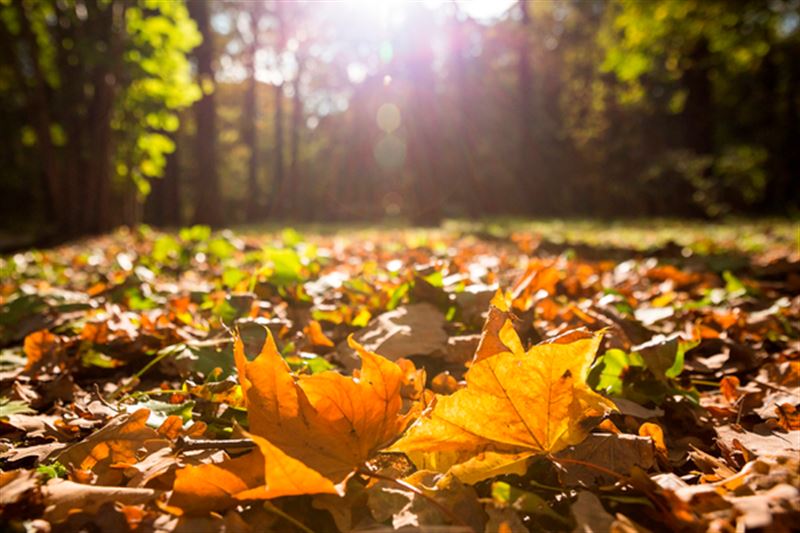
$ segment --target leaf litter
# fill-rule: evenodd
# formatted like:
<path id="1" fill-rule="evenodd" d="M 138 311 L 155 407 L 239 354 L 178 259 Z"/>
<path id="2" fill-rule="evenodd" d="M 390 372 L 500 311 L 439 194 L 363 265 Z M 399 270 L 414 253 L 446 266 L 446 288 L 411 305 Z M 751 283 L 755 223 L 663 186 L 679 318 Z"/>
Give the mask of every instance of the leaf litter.
<path id="1" fill-rule="evenodd" d="M 519 231 L 499 237 L 455 231 L 388 230 L 351 236 L 215 233 L 198 226 L 171 235 L 142 227 L 52 249 L 0 257 L 0 521 L 5 529 L 20 531 L 126 530 L 135 531 L 503 531 L 790 530 L 800 514 L 800 283 L 800 256 L 785 242 L 743 255 L 733 242 L 716 243 L 713 257 L 690 249 L 605 250 L 549 244 L 544 235 Z"/>

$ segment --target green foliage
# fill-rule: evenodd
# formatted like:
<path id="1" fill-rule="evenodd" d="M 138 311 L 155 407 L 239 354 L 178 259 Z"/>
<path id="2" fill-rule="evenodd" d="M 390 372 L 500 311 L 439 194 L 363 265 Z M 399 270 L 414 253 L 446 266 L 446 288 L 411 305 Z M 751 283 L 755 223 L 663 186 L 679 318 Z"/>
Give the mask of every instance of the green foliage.
<path id="1" fill-rule="evenodd" d="M 303 265 L 299 254 L 294 250 L 287 248 L 265 248 L 263 252 L 265 261 L 272 266 L 272 270 L 269 281 L 278 286 L 283 286 L 301 281 Z"/>
<path id="2" fill-rule="evenodd" d="M 128 48 L 125 54 L 125 64 L 133 79 L 122 95 L 112 121 L 117 132 L 129 140 L 128 151 L 120 151 L 116 167 L 120 176 L 132 178 L 143 195 L 149 192 L 148 179 L 162 175 L 166 161 L 164 156 L 175 149 L 174 142 L 161 132 L 173 132 L 178 129 L 179 121 L 176 111 L 189 106 L 201 96 L 200 89 L 193 80 L 187 54 L 201 42 L 201 37 L 183 2 L 163 2 L 156 0 L 140 0 L 139 4 L 125 10 L 125 27 L 128 38 Z"/>
<path id="3" fill-rule="evenodd" d="M 124 222 L 132 213 L 110 207 L 143 198 L 150 190 L 149 180 L 163 175 L 167 155 L 176 149 L 169 134 L 179 129 L 179 112 L 201 97 L 187 55 L 202 39 L 183 1 L 135 0 L 89 0 L 85 3 L 23 0 L 0 4 L 0 37 L 12 45 L 0 61 L 0 105 L 9 112 L 9 120 L 4 122 L 3 140 L 22 149 L 12 168 L 30 174 L 13 176 L 9 181 L 31 181 L 44 171 L 46 188 L 34 195 L 47 210 L 44 215 L 67 232 L 87 231 L 80 226 L 108 229 L 115 223 Z M 79 219 L 68 211 L 82 211 Z M 100 207 L 91 204 L 98 201 L 109 205 Z"/>
<path id="4" fill-rule="evenodd" d="M 693 398 L 695 393 L 680 388 L 674 380 L 679 376 L 683 369 L 685 353 L 697 345 L 697 341 L 687 342 L 674 337 L 656 341 L 629 353 L 619 349 L 610 349 L 597 359 L 591 370 L 588 381 L 592 387 L 609 395 L 622 397 L 642 403 L 662 403 L 667 396 L 678 394 Z"/>
<path id="5" fill-rule="evenodd" d="M 66 478 L 69 472 L 67 468 L 63 464 L 58 461 L 54 461 L 46 465 L 39 465 L 36 469 L 37 473 L 43 474 L 47 479 Z"/>
<path id="6" fill-rule="evenodd" d="M 632 1 L 616 3 L 612 9 L 613 21 L 601 33 L 600 39 L 606 50 L 606 56 L 601 69 L 613 73 L 628 86 L 624 95 L 635 101 L 641 100 L 646 94 L 641 83 L 646 75 L 672 81 L 679 81 L 687 69 L 695 67 L 693 54 L 699 46 L 707 46 L 711 56 L 710 60 L 713 66 L 729 73 L 752 71 L 769 51 L 771 33 L 780 20 L 763 2 L 744 2 L 734 10 L 729 2 L 718 0 L 663 0 L 658 2 L 642 2 Z M 671 111 L 677 113 L 683 110 L 682 100 L 686 97 L 676 92 L 676 97 L 669 101 Z M 749 24 L 751 31 L 745 32 L 741 29 Z"/>
<path id="7" fill-rule="evenodd" d="M 17 400 L 11 400 L 8 398 L 0 397 L 0 420 L 14 414 L 31 414 L 35 412 L 24 402 Z"/>

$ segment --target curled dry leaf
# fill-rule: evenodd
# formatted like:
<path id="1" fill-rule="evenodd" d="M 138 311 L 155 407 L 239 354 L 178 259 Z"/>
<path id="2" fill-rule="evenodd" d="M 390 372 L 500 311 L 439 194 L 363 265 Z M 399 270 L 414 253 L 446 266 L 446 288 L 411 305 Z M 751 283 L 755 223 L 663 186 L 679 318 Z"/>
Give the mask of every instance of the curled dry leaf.
<path id="1" fill-rule="evenodd" d="M 667 460 L 669 455 L 669 453 L 665 443 L 664 432 L 662 428 L 657 424 L 649 422 L 646 422 L 639 427 L 639 435 L 643 437 L 650 437 L 653 441 L 656 450 L 658 454 L 662 459 Z"/>
<path id="2" fill-rule="evenodd" d="M 60 338 L 46 330 L 39 330 L 26 336 L 24 342 L 24 351 L 27 357 L 27 361 L 24 368 L 25 372 L 34 372 L 48 365 L 55 363 L 60 351 Z"/>
<path id="3" fill-rule="evenodd" d="M 536 346 L 525 352 L 510 321 L 506 321 L 498 335 L 500 342 L 511 350 L 477 361 L 466 374 L 466 387 L 449 396 L 439 396 L 431 412 L 421 418 L 390 450 L 405 453 L 419 467 L 442 472 L 448 470 L 464 482 L 473 483 L 501 473 L 524 473 L 528 458 L 536 454 L 552 453 L 582 441 L 605 414 L 614 409 L 613 403 L 593 391 L 586 385 L 585 380 L 600 341 L 599 336 L 567 344 L 551 344 Z"/>
<path id="4" fill-rule="evenodd" d="M 726 400 L 732 404 L 742 395 L 739 389 L 740 385 L 740 380 L 735 376 L 725 376 L 720 382 L 720 390 Z"/>
<path id="5" fill-rule="evenodd" d="M 511 316 L 508 299 L 501 290 L 498 290 L 491 301 L 487 317 L 482 330 L 479 343 L 473 359 L 473 363 L 477 362 L 493 355 L 511 350 L 513 347 L 506 346 L 500 337 L 500 333 L 504 325 Z"/>
<path id="6" fill-rule="evenodd" d="M 333 347 L 334 343 L 325 335 L 319 322 L 315 320 L 311 320 L 306 328 L 304 328 L 304 332 L 307 336 L 312 345 L 323 347 Z"/>
<path id="7" fill-rule="evenodd" d="M 137 462 L 142 455 L 153 452 L 170 444 L 154 430 L 146 426 L 150 411 L 144 408 L 130 414 L 124 414 L 112 420 L 104 427 L 80 442 L 68 448 L 56 457 L 60 462 L 74 471 L 90 471 L 97 477 L 96 483 L 102 485 L 117 485 L 123 480 L 123 469 Z"/>

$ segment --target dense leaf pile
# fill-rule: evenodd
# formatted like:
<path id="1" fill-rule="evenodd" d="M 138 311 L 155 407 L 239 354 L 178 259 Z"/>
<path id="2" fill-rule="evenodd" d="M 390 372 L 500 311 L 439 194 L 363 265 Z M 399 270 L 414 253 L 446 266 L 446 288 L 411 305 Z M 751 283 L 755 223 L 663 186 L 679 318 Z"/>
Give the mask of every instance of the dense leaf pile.
<path id="1" fill-rule="evenodd" d="M 123 232 L 47 251 L 29 251 L 0 259 L 0 502 L 3 528 L 15 530 L 343 531 L 448 526 L 448 531 L 607 530 L 697 530 L 789 529 L 800 514 L 800 257 L 795 246 L 777 241 L 746 255 L 732 243 L 672 245 L 646 250 L 560 245 L 526 232 L 500 235 L 388 230 L 343 237 L 217 233 L 196 226 L 171 234 L 149 231 Z"/>

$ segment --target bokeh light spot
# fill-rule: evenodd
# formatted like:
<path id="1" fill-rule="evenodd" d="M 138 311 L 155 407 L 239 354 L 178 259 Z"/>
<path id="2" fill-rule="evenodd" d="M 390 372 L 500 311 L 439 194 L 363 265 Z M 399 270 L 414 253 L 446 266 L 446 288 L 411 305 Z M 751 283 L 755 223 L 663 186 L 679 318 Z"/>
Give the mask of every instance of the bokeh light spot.
<path id="1" fill-rule="evenodd" d="M 379 128 L 387 133 L 391 133 L 400 127 L 401 121 L 401 116 L 399 108 L 395 105 L 391 103 L 385 103 L 378 108 L 376 119 Z"/>

